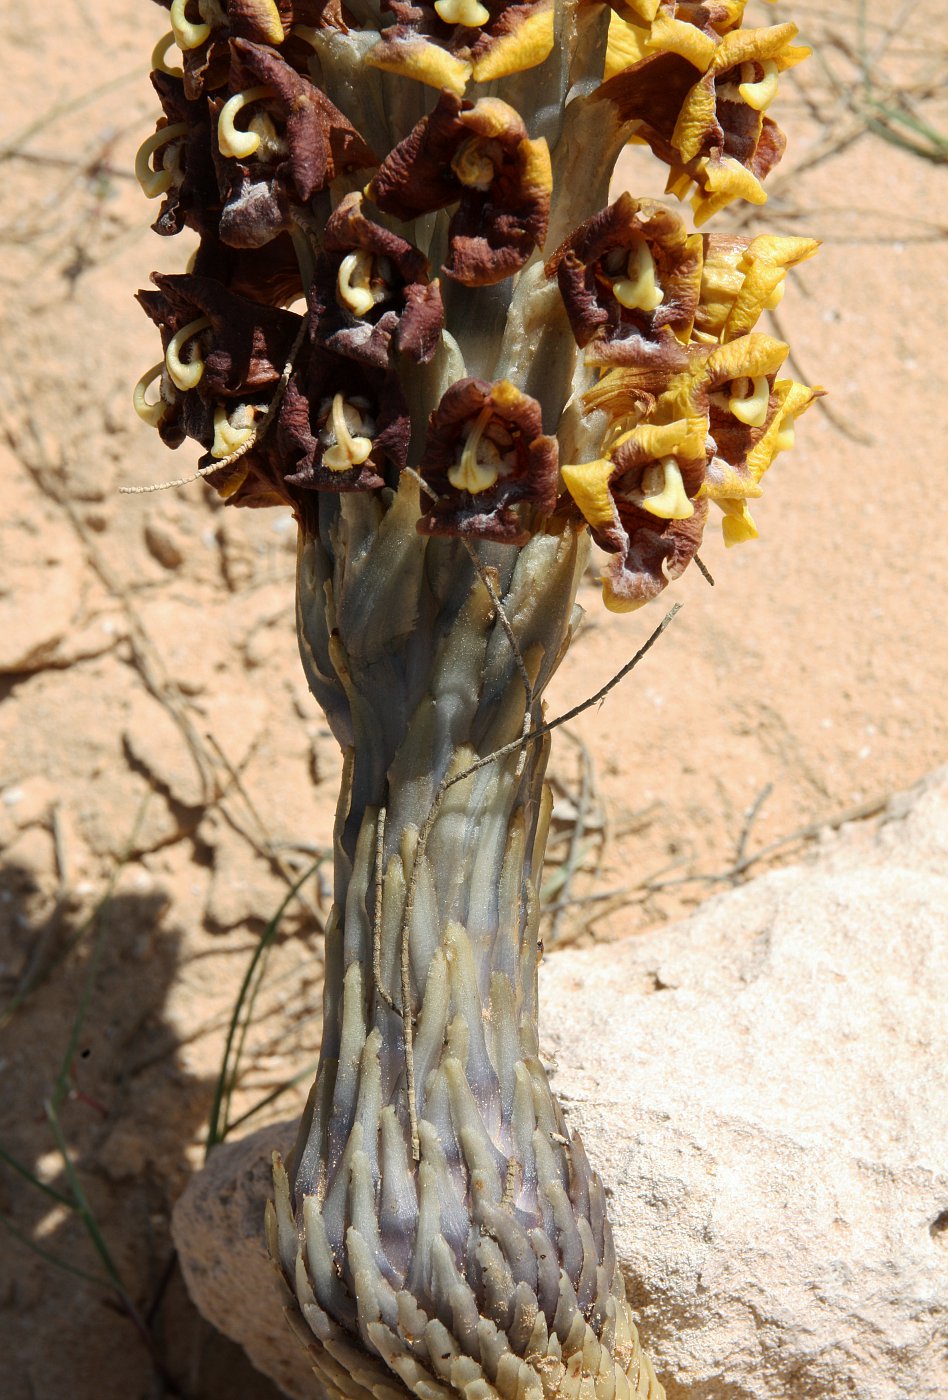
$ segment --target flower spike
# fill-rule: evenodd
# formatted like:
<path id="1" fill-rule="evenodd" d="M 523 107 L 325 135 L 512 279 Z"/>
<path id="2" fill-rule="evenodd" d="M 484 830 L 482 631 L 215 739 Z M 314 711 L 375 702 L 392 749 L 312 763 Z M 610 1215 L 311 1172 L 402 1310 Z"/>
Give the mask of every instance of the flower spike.
<path id="1" fill-rule="evenodd" d="M 172 31 L 154 50 L 152 79 L 162 110 L 135 163 L 141 189 L 160 203 L 155 229 L 166 236 L 188 227 L 199 243 L 185 274 L 158 275 L 138 299 L 160 334 L 161 353 L 132 393 L 137 417 L 173 449 L 192 442 L 200 475 L 229 506 L 290 508 L 300 527 L 297 622 L 306 677 L 347 755 L 334 839 L 334 911 L 327 922 L 323 1051 L 292 1154 L 275 1160 L 265 1234 L 320 1394 L 339 1400 L 664 1400 L 664 1391 L 640 1345 L 617 1262 L 603 1187 L 553 1094 L 536 1047 L 537 886 L 550 805 L 543 789 L 543 692 L 567 646 L 591 539 L 606 552 L 602 597 L 614 613 L 638 609 L 686 573 L 716 507 L 727 546 L 755 537 L 764 477 L 821 391 L 782 377 L 788 346 L 758 328 L 817 243 L 802 237 L 694 232 L 734 198 L 759 203 L 785 141 L 776 123 L 782 75 L 805 55 L 792 24 L 744 27 L 745 0 L 257 0 L 159 0 Z M 693 203 L 693 224 L 657 199 L 607 193 L 612 164 L 626 142 L 645 144 L 669 169 L 666 192 Z"/>

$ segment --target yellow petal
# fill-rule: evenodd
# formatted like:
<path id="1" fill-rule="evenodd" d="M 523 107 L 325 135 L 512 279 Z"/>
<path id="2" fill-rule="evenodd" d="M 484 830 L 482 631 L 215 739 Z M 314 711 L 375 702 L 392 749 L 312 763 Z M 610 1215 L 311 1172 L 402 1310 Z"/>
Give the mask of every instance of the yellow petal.
<path id="1" fill-rule="evenodd" d="M 200 47 L 211 34 L 211 26 L 205 23 L 196 24 L 187 20 L 185 13 L 187 0 L 171 0 L 170 11 L 170 21 L 176 42 L 182 53 Z"/>
<path id="2" fill-rule="evenodd" d="M 263 99 L 274 96 L 274 89 L 267 85 L 258 85 L 235 94 L 225 102 L 219 113 L 217 131 L 219 148 L 223 156 L 244 160 L 253 155 L 260 145 L 260 136 L 257 132 L 238 130 L 235 125 L 235 118 L 246 106 Z"/>
<path id="3" fill-rule="evenodd" d="M 264 36 L 265 42 L 274 45 L 282 44 L 286 36 L 277 5 L 274 0 L 252 0 L 246 17 L 251 20 L 259 32 Z"/>
<path id="4" fill-rule="evenodd" d="M 204 373 L 205 365 L 198 342 L 192 347 L 190 361 L 183 361 L 180 357 L 186 343 L 199 335 L 211 326 L 210 318 L 202 316 L 181 328 L 170 340 L 165 353 L 165 364 L 171 380 L 180 391 L 186 392 L 196 387 Z"/>
<path id="5" fill-rule="evenodd" d="M 701 72 L 705 72 L 713 62 L 718 46 L 713 37 L 707 35 L 694 25 L 684 21 L 671 18 L 663 12 L 656 16 L 648 36 L 647 47 L 650 52 L 671 52 L 680 55 Z"/>
<path id="6" fill-rule="evenodd" d="M 136 154 L 134 168 L 135 175 L 144 194 L 149 198 L 156 198 L 166 193 L 173 183 L 173 172 L 162 167 L 156 170 L 151 168 L 151 156 L 166 145 L 187 135 L 188 129 L 187 123 L 170 124 L 160 127 L 143 142 Z"/>
<path id="7" fill-rule="evenodd" d="M 671 139 L 671 144 L 679 151 L 684 162 L 690 161 L 697 157 L 710 129 L 715 121 L 716 99 L 713 78 L 708 75 L 690 89 L 680 110 Z"/>
<path id="8" fill-rule="evenodd" d="M 754 332 L 714 348 L 708 357 L 706 364 L 706 375 L 713 385 L 744 377 L 754 378 L 776 373 L 786 358 L 790 348 L 783 342 L 759 332 Z"/>
<path id="9" fill-rule="evenodd" d="M 477 0 L 434 0 L 434 8 L 439 17 L 447 24 L 458 24 L 470 28 L 481 27 L 490 20 L 490 11 Z"/>
<path id="10" fill-rule="evenodd" d="M 780 451 L 786 450 L 793 445 L 795 420 L 824 392 L 818 387 L 812 388 L 790 380 L 777 380 L 774 387 L 778 402 L 778 407 L 768 428 L 747 455 L 746 466 L 755 480 L 759 481 L 770 466 Z"/>
<path id="11" fill-rule="evenodd" d="M 583 464 L 562 466 L 561 472 L 568 491 L 586 520 L 593 528 L 603 528 L 614 525 L 617 519 L 616 509 L 609 489 L 609 483 L 615 471 L 615 465 L 608 459 L 598 459 Z"/>
<path id="12" fill-rule="evenodd" d="M 758 205 L 765 203 L 767 196 L 760 181 L 733 157 L 724 157 L 716 160 L 708 159 L 700 162 L 697 174 L 701 187 L 692 198 L 695 225 L 700 226 L 721 209 L 737 199 L 743 199 L 750 203 Z"/>
<path id="13" fill-rule="evenodd" d="M 647 47 L 648 30 L 632 23 L 627 23 L 612 11 L 610 19 L 604 74 L 605 80 L 642 61 L 651 54 Z"/>
<path id="14" fill-rule="evenodd" d="M 754 110 L 762 113 L 766 111 L 775 99 L 779 89 L 779 69 L 774 59 L 767 59 L 762 62 L 763 76 L 757 80 L 741 82 L 738 86 L 738 92 L 745 103 Z"/>
<path id="15" fill-rule="evenodd" d="M 725 545 L 729 548 L 737 544 L 758 538 L 759 532 L 745 502 L 741 501 L 725 501 L 719 503 L 724 511 L 722 522 L 722 531 Z"/>
<path id="16" fill-rule="evenodd" d="M 624 0 L 624 10 L 642 21 L 646 24 L 650 24 L 655 18 L 662 0 Z"/>
<path id="17" fill-rule="evenodd" d="M 732 392 L 728 404 L 731 414 L 746 426 L 763 427 L 766 420 L 769 407 L 770 387 L 768 378 L 762 375 L 751 378 L 748 392 Z M 738 382 L 743 388 L 747 388 L 747 379 L 743 377 Z"/>
<path id="18" fill-rule="evenodd" d="M 703 455 L 705 434 L 705 419 L 682 418 L 665 424 L 648 423 L 639 425 L 630 432 L 629 437 L 641 450 L 644 457 L 649 460 L 656 460 L 672 455 L 689 458 Z"/>
<path id="19" fill-rule="evenodd" d="M 554 13 L 552 7 L 534 12 L 512 32 L 497 39 L 473 65 L 473 77 L 476 82 L 485 82 L 535 67 L 544 61 L 552 51 L 554 40 Z"/>
<path id="20" fill-rule="evenodd" d="M 638 610 L 644 606 L 649 600 L 644 598 L 632 599 L 619 596 L 613 591 L 611 580 L 607 577 L 602 580 L 603 590 L 603 603 L 607 610 L 614 613 L 627 613 Z"/>
<path id="21" fill-rule="evenodd" d="M 795 53 L 789 46 L 798 32 L 797 25 L 788 22 L 777 26 L 734 30 L 724 36 L 713 57 L 712 68 L 715 73 L 721 73 L 748 61 L 762 62 L 769 59 L 778 59 L 783 50 Z M 808 55 L 809 49 L 792 61 L 799 62 Z"/>
<path id="22" fill-rule="evenodd" d="M 133 406 L 140 419 L 150 426 L 157 427 L 167 411 L 168 405 L 160 396 L 155 403 L 149 403 L 145 396 L 147 388 L 161 376 L 165 368 L 164 360 L 152 367 L 140 378 L 133 392 Z"/>
<path id="23" fill-rule="evenodd" d="M 387 45 L 380 42 L 367 52 L 364 61 L 368 66 L 410 78 L 436 89 L 444 89 L 459 97 L 463 96 L 468 81 L 472 73 L 471 65 L 434 44 L 421 39 Z"/>

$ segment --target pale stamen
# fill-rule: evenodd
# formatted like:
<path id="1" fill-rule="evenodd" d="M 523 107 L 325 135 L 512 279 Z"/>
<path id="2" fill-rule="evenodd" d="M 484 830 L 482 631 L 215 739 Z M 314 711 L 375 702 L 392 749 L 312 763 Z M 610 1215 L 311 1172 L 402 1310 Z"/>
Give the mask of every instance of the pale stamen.
<path id="1" fill-rule="evenodd" d="M 150 161 L 154 153 L 185 136 L 189 127 L 184 122 L 171 124 L 160 128 L 145 140 L 139 148 L 135 156 L 134 173 L 143 192 L 148 198 L 156 198 L 167 192 L 174 180 L 174 171 L 163 166 L 157 170 L 151 168 Z"/>
<path id="2" fill-rule="evenodd" d="M 489 188 L 496 174 L 495 160 L 491 157 L 496 154 L 499 159 L 500 151 L 496 142 L 487 141 L 479 137 L 473 137 L 462 143 L 451 162 L 452 170 L 463 185 L 483 191 Z"/>
<path id="3" fill-rule="evenodd" d="M 477 494 L 492 487 L 509 463 L 497 446 L 490 438 L 485 438 L 485 432 L 493 416 L 493 409 L 488 405 L 482 409 L 477 419 L 467 427 L 465 442 L 460 461 L 450 468 L 447 474 L 449 482 L 455 489 L 467 491 L 472 494 Z"/>
<path id="4" fill-rule="evenodd" d="M 770 386 L 766 376 L 756 376 L 749 382 L 746 377 L 733 381 L 731 394 L 728 400 L 728 408 L 735 417 L 747 426 L 760 427 L 765 423 L 769 406 Z"/>
<path id="5" fill-rule="evenodd" d="M 758 80 L 754 80 L 755 66 L 752 62 L 741 65 L 741 74 L 744 79 L 737 88 L 741 97 L 748 106 L 761 113 L 765 112 L 777 95 L 779 86 L 779 68 L 774 60 L 764 60 L 761 65 L 764 75 Z"/>
<path id="6" fill-rule="evenodd" d="M 172 31 L 159 40 L 153 50 L 151 58 L 151 67 L 175 78 L 183 78 L 183 69 L 179 67 L 170 67 L 166 61 L 167 54 L 170 48 L 177 43 L 174 32 Z"/>
<path id="7" fill-rule="evenodd" d="M 258 158 L 265 161 L 283 157 L 287 155 L 289 148 L 287 140 L 279 134 L 273 120 L 265 110 L 253 115 L 248 123 L 248 134 L 255 134 L 261 139 L 257 152 Z"/>
<path id="8" fill-rule="evenodd" d="M 165 416 L 168 406 L 161 395 L 153 405 L 146 400 L 146 391 L 155 380 L 160 378 L 165 368 L 164 362 L 160 362 L 145 372 L 136 385 L 133 392 L 133 406 L 140 419 L 149 426 L 157 427 Z"/>
<path id="9" fill-rule="evenodd" d="M 255 130 L 241 131 L 235 127 L 234 122 L 238 113 L 251 103 L 275 96 L 273 89 L 267 85 L 259 85 L 235 94 L 225 103 L 220 112 L 218 120 L 218 142 L 221 153 L 225 156 L 237 159 L 246 159 L 257 151 L 261 144 L 261 134 Z"/>
<path id="10" fill-rule="evenodd" d="M 341 302 L 356 316 L 366 316 L 383 296 L 376 297 L 371 286 L 373 256 L 365 250 L 359 249 L 349 254 L 342 260 L 337 277 L 337 294 Z"/>
<path id="11" fill-rule="evenodd" d="M 170 11 L 170 19 L 175 40 L 180 50 L 184 52 L 198 48 L 204 43 L 211 33 L 211 26 L 206 23 L 195 24 L 187 19 L 185 13 L 187 0 L 172 0 Z"/>
<path id="12" fill-rule="evenodd" d="M 225 404 L 216 404 L 214 411 L 214 439 L 209 454 L 218 460 L 231 455 L 253 437 L 255 432 L 254 421 L 256 410 L 253 405 L 241 404 L 229 415 Z"/>
<path id="13" fill-rule="evenodd" d="M 622 306 L 630 310 L 653 311 L 664 302 L 664 294 L 657 280 L 655 264 L 650 248 L 644 238 L 635 237 L 626 262 L 626 276 L 613 281 L 613 293 Z"/>
<path id="14" fill-rule="evenodd" d="M 629 493 L 628 499 L 632 503 L 661 519 L 670 520 L 681 520 L 690 518 L 694 513 L 694 505 L 688 498 L 684 485 L 679 464 L 673 456 L 667 456 L 649 465 L 643 473 L 640 489 Z"/>
<path id="15" fill-rule="evenodd" d="M 484 26 L 490 19 L 490 11 L 477 0 L 435 0 L 434 9 L 445 23 L 472 28 Z"/>
<path id="16" fill-rule="evenodd" d="M 178 389 L 185 392 L 195 388 L 202 378 L 205 367 L 199 344 L 192 345 L 190 361 L 181 360 L 181 353 L 185 344 L 211 326 L 210 319 L 203 315 L 185 326 L 175 334 L 169 343 L 165 356 L 165 363 L 171 380 Z"/>
<path id="17" fill-rule="evenodd" d="M 362 435 L 371 430 L 358 408 L 346 401 L 342 393 L 338 391 L 333 398 L 328 425 L 336 442 L 323 453 L 322 464 L 333 471 L 346 471 L 365 462 L 371 453 L 373 445 L 370 437 Z"/>

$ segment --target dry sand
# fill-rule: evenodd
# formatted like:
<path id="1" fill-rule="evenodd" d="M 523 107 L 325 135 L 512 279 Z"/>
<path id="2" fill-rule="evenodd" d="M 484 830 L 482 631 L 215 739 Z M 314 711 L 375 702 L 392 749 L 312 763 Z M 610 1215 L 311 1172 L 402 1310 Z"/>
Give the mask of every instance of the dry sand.
<path id="1" fill-rule="evenodd" d="M 36 1247 L 6 1237 L 0 1294 L 0 1344 L 7 1398 L 264 1397 L 275 1392 L 196 1317 L 173 1266 L 167 1218 L 186 1176 L 200 1161 L 229 1017 L 256 941 L 288 884 L 328 844 L 339 758 L 299 673 L 293 626 L 294 531 L 287 514 L 223 511 L 200 483 L 154 496 L 120 497 L 117 488 L 191 474 L 194 453 L 168 454 L 129 409 L 130 385 L 156 356 L 155 332 L 130 299 L 152 269 L 183 270 L 191 244 L 159 241 L 146 227 L 153 214 L 129 176 L 134 151 L 155 118 L 145 65 L 165 16 L 145 0 L 67 0 L 49 7 L 5 7 L 0 36 L 16 61 L 5 77 L 0 133 L 0 293 L 4 307 L 0 401 L 0 991 L 15 1006 L 0 1029 L 4 1091 L 0 1146 L 60 1194 L 71 1190 L 44 1108 L 67 1061 L 60 1121 L 78 1181 L 138 1322 L 115 1309 L 115 1291 L 66 1270 L 103 1278 L 107 1269 L 77 1212 L 0 1166 L 0 1214 Z M 547 943 L 642 934 L 721 886 L 710 877 L 783 840 L 748 871 L 800 854 L 826 825 L 861 818 L 947 757 L 948 647 L 942 617 L 948 572 L 943 536 L 943 337 L 948 216 L 944 169 L 870 131 L 858 64 L 858 4 L 758 6 L 760 23 L 793 16 L 821 54 L 788 79 L 778 115 L 792 142 L 765 209 L 743 214 L 746 228 L 815 234 L 825 247 L 794 279 L 776 326 L 792 343 L 797 376 L 829 385 L 833 396 L 800 424 L 797 450 L 774 467 L 757 511 L 761 541 L 727 553 L 713 533 L 701 551 L 715 589 L 693 569 L 673 591 L 686 608 L 637 675 L 560 739 L 552 762 L 559 803 L 552 876 L 583 865 L 549 901 L 619 890 L 614 899 L 570 904 L 547 923 Z M 319 1045 L 321 888 L 311 910 L 291 902 L 259 995 L 230 1121 L 253 1109 L 252 1126 L 300 1108 L 302 1085 L 259 1102 L 309 1066 Z M 900 33 L 867 23 L 875 95 L 948 132 L 939 2 L 904 5 Z M 639 644 L 661 614 L 607 615 L 591 578 L 583 596 L 588 619 L 549 697 L 555 713 L 594 691 Z M 75 1044 L 69 1040 L 88 978 L 92 993 Z M 642 162 L 630 157 L 629 179 L 640 194 Z"/>

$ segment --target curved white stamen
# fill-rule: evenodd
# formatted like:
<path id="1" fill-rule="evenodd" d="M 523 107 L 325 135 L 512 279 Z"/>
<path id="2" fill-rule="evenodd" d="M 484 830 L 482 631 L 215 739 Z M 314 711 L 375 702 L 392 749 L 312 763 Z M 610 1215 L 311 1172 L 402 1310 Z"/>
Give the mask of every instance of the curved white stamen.
<path id="1" fill-rule="evenodd" d="M 681 520 L 690 518 L 694 513 L 694 505 L 688 498 L 684 485 L 680 467 L 674 456 L 667 456 L 649 465 L 643 473 L 640 489 L 629 494 L 629 501 L 661 519 L 670 520 Z"/>
<path id="2" fill-rule="evenodd" d="M 195 24 L 187 19 L 185 13 L 187 0 L 172 0 L 170 8 L 170 19 L 176 43 L 183 53 L 201 46 L 211 33 L 211 26 L 205 23 Z"/>
<path id="3" fill-rule="evenodd" d="M 434 9 L 442 20 L 447 24 L 458 25 L 470 28 L 481 27 L 491 19 L 490 11 L 477 0 L 435 0 Z"/>
<path id="4" fill-rule="evenodd" d="M 460 461 L 447 470 L 448 480 L 455 489 L 468 491 L 472 494 L 477 494 L 492 487 L 497 481 L 504 463 L 502 456 L 496 445 L 484 437 L 485 431 L 493 416 L 493 409 L 488 404 L 481 411 L 477 419 L 469 426 Z"/>
<path id="5" fill-rule="evenodd" d="M 168 51 L 176 42 L 175 33 L 171 31 L 157 42 L 151 56 L 151 68 L 176 78 L 183 78 L 183 69 L 179 67 L 170 67 L 166 61 Z"/>
<path id="6" fill-rule="evenodd" d="M 156 198 L 166 193 L 173 183 L 174 172 L 163 167 L 157 170 L 151 168 L 150 161 L 153 154 L 170 143 L 185 136 L 188 130 L 187 123 L 172 123 L 158 129 L 142 143 L 135 156 L 134 171 L 137 180 L 144 194 L 149 198 Z"/>
<path id="7" fill-rule="evenodd" d="M 749 385 L 746 377 L 733 381 L 731 396 L 728 401 L 728 409 L 738 420 L 748 426 L 761 427 L 766 422 L 770 393 L 770 385 L 766 376 L 755 376 Z"/>
<path id="8" fill-rule="evenodd" d="M 358 434 L 363 425 L 361 416 L 352 405 L 347 404 L 342 393 L 338 391 L 333 398 L 330 416 L 331 430 L 337 441 L 323 453 L 322 464 L 333 471 L 346 471 L 365 462 L 371 453 L 373 444 L 370 438 L 353 434 L 352 429 Z"/>
<path id="9" fill-rule="evenodd" d="M 211 456 L 218 459 L 229 457 L 255 435 L 255 428 L 252 422 L 248 424 L 235 423 L 228 414 L 226 406 L 220 403 L 215 406 L 213 422 L 214 428 L 214 437 L 210 452 Z M 253 407 L 249 405 L 238 405 L 233 417 L 238 419 L 249 416 L 252 420 L 254 412 Z"/>
<path id="10" fill-rule="evenodd" d="M 364 249 L 358 249 L 344 258 L 341 263 L 337 277 L 337 291 L 340 301 L 357 316 L 364 316 L 374 308 L 375 300 L 369 285 L 372 267 L 372 256 Z"/>
<path id="11" fill-rule="evenodd" d="M 146 391 L 154 381 L 162 376 L 165 366 L 163 360 L 144 373 L 133 390 L 133 406 L 140 419 L 150 426 L 157 427 L 165 415 L 168 405 L 160 395 L 154 404 L 148 402 L 145 397 Z"/>
<path id="12" fill-rule="evenodd" d="M 223 105 L 218 118 L 218 144 L 221 152 L 224 156 L 240 159 L 245 159 L 253 154 L 261 145 L 261 136 L 256 132 L 238 130 L 233 123 L 237 114 L 250 103 L 274 96 L 274 90 L 269 85 L 259 85 L 235 94 Z"/>
<path id="13" fill-rule="evenodd" d="M 779 88 L 779 68 L 774 60 L 764 60 L 761 65 L 763 69 L 763 76 L 757 81 L 743 81 L 737 86 L 740 96 L 748 106 L 762 113 L 766 111 L 776 96 Z M 747 68 L 754 72 L 754 65 L 749 63 L 742 65 L 742 77 Z"/>
<path id="14" fill-rule="evenodd" d="M 613 281 L 613 293 L 622 306 L 630 310 L 653 311 L 664 302 L 664 294 L 657 280 L 654 258 L 645 239 L 636 237 L 629 252 L 626 267 L 626 276 Z"/>
<path id="15" fill-rule="evenodd" d="M 181 360 L 181 352 L 186 343 L 211 326 L 209 318 L 202 316 L 188 324 L 177 332 L 169 343 L 165 355 L 165 362 L 170 378 L 177 388 L 185 392 L 196 387 L 203 375 L 205 366 L 199 345 L 192 346 L 190 361 Z"/>

